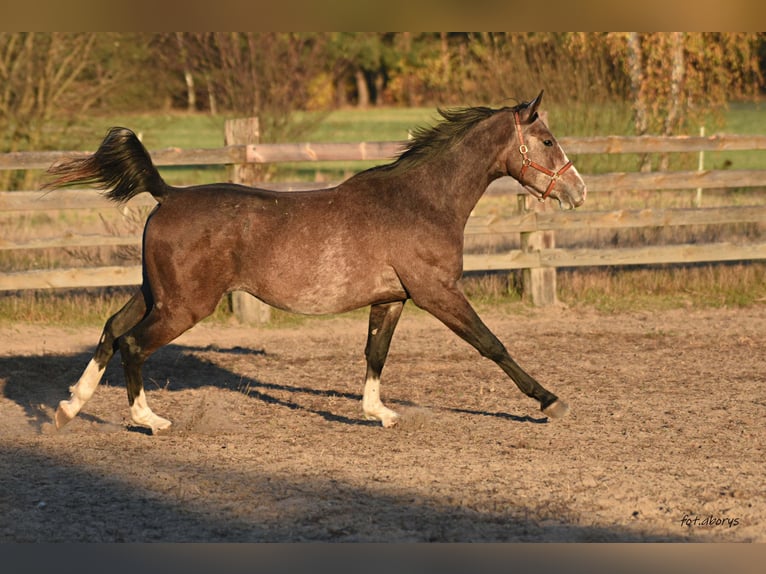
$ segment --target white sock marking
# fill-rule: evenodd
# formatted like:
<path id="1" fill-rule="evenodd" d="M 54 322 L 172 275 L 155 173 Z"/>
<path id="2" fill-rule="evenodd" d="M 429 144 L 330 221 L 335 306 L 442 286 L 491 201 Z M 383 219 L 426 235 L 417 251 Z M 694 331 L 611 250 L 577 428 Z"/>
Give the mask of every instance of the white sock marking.
<path id="1" fill-rule="evenodd" d="M 145 394 L 142 388 L 131 407 L 131 418 L 135 424 L 151 429 L 153 433 L 169 428 L 172 423 L 168 420 L 154 414 L 148 406 Z"/>
<path id="2" fill-rule="evenodd" d="M 74 418 L 87 401 L 91 398 L 97 387 L 106 369 L 99 366 L 95 359 L 91 359 L 77 383 L 69 388 L 71 395 L 69 401 L 61 401 L 59 406 L 66 414 L 70 418 Z"/>
<path id="3" fill-rule="evenodd" d="M 371 377 L 366 380 L 363 393 L 362 405 L 365 416 L 368 420 L 380 420 L 384 427 L 390 427 L 395 425 L 399 416 L 397 413 L 384 406 L 380 398 L 380 378 Z"/>

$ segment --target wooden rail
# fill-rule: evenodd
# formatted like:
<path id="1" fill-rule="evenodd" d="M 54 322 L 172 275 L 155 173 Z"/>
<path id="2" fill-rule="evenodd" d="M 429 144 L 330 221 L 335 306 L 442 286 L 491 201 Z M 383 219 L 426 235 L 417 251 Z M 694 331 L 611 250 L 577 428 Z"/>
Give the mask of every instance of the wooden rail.
<path id="1" fill-rule="evenodd" d="M 589 192 L 638 191 L 697 189 L 740 188 L 766 186 L 766 169 L 759 170 L 682 171 L 649 173 L 617 172 L 613 173 L 584 175 Z M 110 204 L 95 190 L 75 190 L 69 189 L 46 193 L 30 191 L 0 192 L 0 211 L 31 211 L 45 209 L 84 209 L 101 208 Z M 267 184 L 270 188 L 287 191 L 327 187 L 329 183 L 315 184 L 300 182 Z M 522 189 L 509 178 L 504 178 L 491 186 L 489 193 L 523 193 Z M 136 205 L 154 205 L 154 200 L 150 197 L 138 196 Z"/>
<path id="2" fill-rule="evenodd" d="M 404 142 L 362 142 L 358 143 L 304 143 L 248 144 L 231 145 L 220 148 L 187 149 L 169 148 L 152 151 L 151 156 L 157 166 L 227 165 L 254 163 L 378 160 L 390 159 L 401 150 Z M 559 138 L 560 143 L 569 154 L 610 154 L 757 150 L 766 150 L 766 135 L 739 135 L 717 134 L 706 137 L 688 136 L 609 136 L 576 138 L 572 137 Z M 17 152 L 0 154 L 0 170 L 46 169 L 56 161 L 78 155 L 86 156 L 89 152 L 53 151 Z"/>
<path id="3" fill-rule="evenodd" d="M 464 266 L 467 271 L 531 269 L 611 265 L 632 265 L 766 259 L 766 243 L 744 244 L 722 243 L 686 245 L 669 245 L 623 248 L 555 248 L 535 240 L 536 234 L 567 230 L 613 229 L 698 225 L 749 224 L 766 225 L 766 205 L 652 209 L 554 212 L 521 210 L 513 214 L 471 216 L 466 229 L 467 236 L 498 234 L 521 234 L 524 240 L 521 248 L 495 254 L 464 254 Z M 238 144 L 216 149 L 166 149 L 151 152 L 157 166 L 206 165 L 242 165 L 281 162 L 388 160 L 402 150 L 402 142 L 366 142 L 360 143 Z M 766 186 L 766 168 L 762 170 L 713 170 L 640 173 L 634 172 L 583 175 L 590 193 L 697 189 L 748 188 Z M 559 138 L 570 154 L 605 154 L 756 150 L 766 150 L 766 136 L 715 135 L 707 137 L 621 137 Z M 54 269 L 0 273 L 0 291 L 32 289 L 91 287 L 138 284 L 141 279 L 140 267 L 109 266 L 96 268 Z M 110 204 L 95 190 L 69 190 L 46 194 L 36 191 L 0 192 L 0 214 L 44 210 L 103 209 Z M 24 250 L 102 246 L 139 246 L 142 238 L 136 233 L 123 236 L 72 234 L 51 238 L 16 240 L 0 237 L 0 252 Z M 0 169 L 45 169 L 57 160 L 84 152 L 55 152 L 0 153 Z M 524 191 L 511 178 L 504 178 L 491 186 L 487 194 L 520 194 Z M 319 185 L 309 183 L 272 185 L 277 189 L 310 189 Z M 154 199 L 144 194 L 131 201 L 131 206 L 152 206 Z"/>

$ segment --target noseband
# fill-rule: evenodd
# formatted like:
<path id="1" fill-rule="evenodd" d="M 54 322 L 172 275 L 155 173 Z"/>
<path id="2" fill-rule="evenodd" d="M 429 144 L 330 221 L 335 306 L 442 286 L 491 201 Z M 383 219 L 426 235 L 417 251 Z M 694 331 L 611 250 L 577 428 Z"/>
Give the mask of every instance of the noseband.
<path id="1" fill-rule="evenodd" d="M 514 112 L 514 116 L 519 143 L 519 151 L 522 156 L 522 165 L 518 180 L 524 186 L 522 179 L 528 167 L 531 167 L 551 178 L 550 182 L 546 190 L 542 195 L 538 197 L 538 201 L 544 201 L 551 193 L 556 183 L 560 178 L 573 164 L 570 160 L 561 168 L 555 172 L 529 159 L 528 154 L 528 148 L 524 142 L 519 114 L 518 112 Z"/>

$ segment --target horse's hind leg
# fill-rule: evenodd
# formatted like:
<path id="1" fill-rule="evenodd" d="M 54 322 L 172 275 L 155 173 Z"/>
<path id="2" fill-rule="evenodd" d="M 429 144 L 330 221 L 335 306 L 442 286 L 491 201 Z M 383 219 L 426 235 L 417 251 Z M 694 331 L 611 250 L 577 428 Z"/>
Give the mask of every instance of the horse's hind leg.
<path id="1" fill-rule="evenodd" d="M 120 310 L 107 320 L 96 350 L 93 356 L 77 383 L 70 387 L 70 399 L 61 401 L 58 406 L 54 418 L 56 427 L 60 428 L 76 416 L 83 406 L 92 396 L 102 377 L 108 363 L 113 356 L 116 349 L 115 340 L 128 330 L 137 324 L 145 314 L 147 307 L 144 294 L 140 289 L 133 296 Z"/>
<path id="2" fill-rule="evenodd" d="M 171 421 L 157 415 L 149 408 L 144 390 L 141 369 L 147 358 L 157 350 L 173 340 L 215 309 L 215 301 L 206 312 L 195 315 L 179 306 L 180 312 L 171 312 L 172 305 L 156 305 L 142 321 L 123 335 L 117 341 L 121 354 L 126 380 L 127 393 L 132 419 L 135 424 L 150 429 L 153 434 L 171 427 Z"/>
<path id="3" fill-rule="evenodd" d="M 389 350 L 391 339 L 404 306 L 404 300 L 385 304 L 373 305 L 370 312 L 368 337 L 365 353 L 367 361 L 367 370 L 362 402 L 364 415 L 369 420 L 380 420 L 385 428 L 397 424 L 398 414 L 384 406 L 380 398 L 380 377 Z"/>

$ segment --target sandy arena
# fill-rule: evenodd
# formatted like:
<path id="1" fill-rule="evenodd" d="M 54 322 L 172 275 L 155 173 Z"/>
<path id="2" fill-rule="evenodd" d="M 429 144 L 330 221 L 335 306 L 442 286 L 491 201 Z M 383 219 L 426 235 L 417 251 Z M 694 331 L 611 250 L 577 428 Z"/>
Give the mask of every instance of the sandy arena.
<path id="1" fill-rule="evenodd" d="M 584 310 L 482 310 L 483 318 L 524 368 L 572 406 L 568 418 L 549 422 L 501 371 L 435 320 L 407 305 L 383 373 L 382 400 L 403 416 L 393 430 L 364 420 L 361 413 L 366 319 L 357 315 L 264 329 L 203 323 L 154 355 L 144 368 L 148 400 L 155 412 L 174 421 L 171 430 L 154 437 L 130 424 L 124 380 L 118 356 L 111 362 L 101 386 L 79 416 L 59 432 L 52 425 L 53 411 L 86 366 L 100 334 L 100 328 L 69 329 L 19 325 L 0 329 L 0 542 L 299 541 L 766 541 L 765 417 L 766 411 L 766 305 L 740 310 L 684 310 L 606 315 Z"/>

